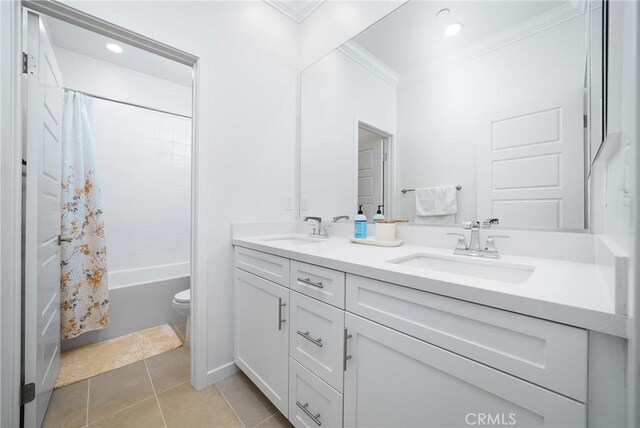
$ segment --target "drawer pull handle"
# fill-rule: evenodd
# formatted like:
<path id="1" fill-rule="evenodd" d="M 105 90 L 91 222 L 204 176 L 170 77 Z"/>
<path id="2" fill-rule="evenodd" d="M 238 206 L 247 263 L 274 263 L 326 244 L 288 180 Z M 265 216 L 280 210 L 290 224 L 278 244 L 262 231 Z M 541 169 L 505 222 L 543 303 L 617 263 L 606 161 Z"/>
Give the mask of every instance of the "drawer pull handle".
<path id="1" fill-rule="evenodd" d="M 347 371 L 347 362 L 350 358 L 351 360 L 351 355 L 349 354 L 347 349 L 348 341 L 352 336 L 352 335 L 348 333 L 348 329 L 344 327 L 344 332 L 343 353 L 343 371 Z"/>
<path id="2" fill-rule="evenodd" d="M 314 344 L 319 347 L 323 347 L 322 340 L 323 339 L 319 338 L 315 339 L 310 336 L 310 332 L 309 331 L 303 332 L 299 330 L 297 330 L 297 334 L 301 336 Z"/>
<path id="3" fill-rule="evenodd" d="M 321 426 L 321 423 L 319 419 L 321 415 L 319 413 L 315 415 L 313 415 L 313 413 L 308 410 L 308 402 L 304 404 L 301 404 L 298 400 L 296 403 L 299 408 L 308 416 L 319 426 Z"/>
<path id="4" fill-rule="evenodd" d="M 282 319 L 282 313 L 283 309 L 286 305 L 286 303 L 282 303 L 282 298 L 278 298 L 279 302 L 278 321 L 279 319 L 278 326 L 278 330 L 282 330 L 282 325 L 285 321 L 286 323 L 286 319 Z"/>
<path id="5" fill-rule="evenodd" d="M 324 288 L 323 284 L 321 281 L 315 282 L 313 281 L 309 278 L 297 278 L 298 281 L 308 285 L 310 285 L 321 289 Z"/>

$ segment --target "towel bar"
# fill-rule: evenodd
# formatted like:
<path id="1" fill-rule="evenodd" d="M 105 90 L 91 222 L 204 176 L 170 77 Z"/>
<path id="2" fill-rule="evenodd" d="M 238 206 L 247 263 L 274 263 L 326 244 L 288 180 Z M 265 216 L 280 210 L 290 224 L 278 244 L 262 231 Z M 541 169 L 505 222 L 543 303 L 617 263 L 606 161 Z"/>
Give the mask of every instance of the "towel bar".
<path id="1" fill-rule="evenodd" d="M 411 189 L 403 189 L 405 188 L 401 189 L 401 192 L 404 194 L 408 192 L 412 192 L 415 191 L 415 188 Z M 462 186 L 460 185 L 456 185 L 456 189 L 459 190 L 463 189 L 462 188 Z"/>

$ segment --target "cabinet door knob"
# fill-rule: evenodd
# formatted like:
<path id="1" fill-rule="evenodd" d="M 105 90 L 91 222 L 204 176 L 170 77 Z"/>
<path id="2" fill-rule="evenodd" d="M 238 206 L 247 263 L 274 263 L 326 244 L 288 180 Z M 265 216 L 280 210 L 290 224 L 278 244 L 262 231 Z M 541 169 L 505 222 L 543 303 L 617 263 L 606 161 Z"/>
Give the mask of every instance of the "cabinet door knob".
<path id="1" fill-rule="evenodd" d="M 309 331 L 303 332 L 299 330 L 297 330 L 297 334 L 301 336 L 314 344 L 319 347 L 323 347 L 322 341 L 321 337 L 316 339 L 310 336 L 310 332 Z"/>
<path id="2" fill-rule="evenodd" d="M 343 371 L 346 371 L 347 367 L 347 362 L 350 358 L 351 360 L 351 356 L 347 351 L 347 346 L 348 338 L 349 340 L 352 336 L 352 335 L 348 333 L 348 329 L 344 327 L 344 331 L 343 352 Z"/>
<path id="3" fill-rule="evenodd" d="M 315 282 L 313 281 L 309 278 L 297 278 L 298 281 L 303 283 L 309 285 L 322 289 L 323 288 L 323 284 L 321 281 Z"/>
<path id="4" fill-rule="evenodd" d="M 286 319 L 282 319 L 282 310 L 286 305 L 286 303 L 282 303 L 282 298 L 279 298 L 278 311 L 278 330 L 282 330 L 282 325 L 285 321 L 286 323 Z"/>
<path id="5" fill-rule="evenodd" d="M 318 412 L 315 416 L 308 408 L 309 404 L 308 402 L 304 404 L 303 404 L 298 401 L 297 400 L 296 404 L 304 413 L 316 423 L 316 425 L 321 426 L 321 422 L 319 419 L 321 415 Z"/>

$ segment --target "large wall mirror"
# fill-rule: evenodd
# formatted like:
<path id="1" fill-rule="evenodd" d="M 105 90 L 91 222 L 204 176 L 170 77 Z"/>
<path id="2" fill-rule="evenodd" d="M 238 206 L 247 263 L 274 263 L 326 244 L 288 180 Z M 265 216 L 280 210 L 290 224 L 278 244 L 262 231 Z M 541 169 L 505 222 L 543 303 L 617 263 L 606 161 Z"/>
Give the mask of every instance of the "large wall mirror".
<path id="1" fill-rule="evenodd" d="M 458 224 L 463 221 L 497 218 L 502 226 L 533 228 L 588 229 L 588 179 L 590 165 L 603 140 L 605 76 L 603 60 L 604 10 L 603 2 L 559 1 L 410 1 L 303 71 L 301 77 L 301 216 L 355 216 L 358 204 L 370 220 L 380 204 L 387 218 L 407 219 L 412 222 Z"/>

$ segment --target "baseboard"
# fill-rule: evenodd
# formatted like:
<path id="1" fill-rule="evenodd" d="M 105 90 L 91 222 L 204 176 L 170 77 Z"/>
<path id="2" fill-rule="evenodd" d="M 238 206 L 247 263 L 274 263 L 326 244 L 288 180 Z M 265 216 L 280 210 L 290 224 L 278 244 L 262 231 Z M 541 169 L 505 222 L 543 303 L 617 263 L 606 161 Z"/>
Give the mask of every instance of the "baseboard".
<path id="1" fill-rule="evenodd" d="M 233 361 L 228 363 L 207 372 L 207 382 L 209 386 L 239 371 L 238 367 Z"/>

